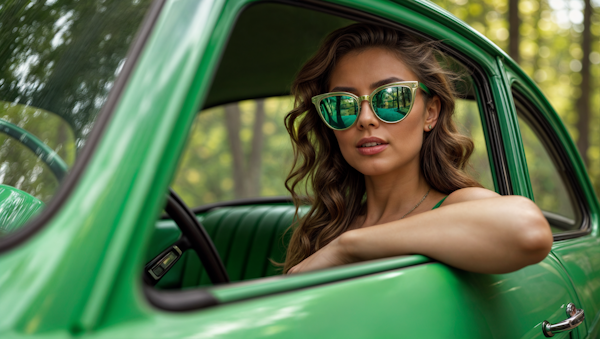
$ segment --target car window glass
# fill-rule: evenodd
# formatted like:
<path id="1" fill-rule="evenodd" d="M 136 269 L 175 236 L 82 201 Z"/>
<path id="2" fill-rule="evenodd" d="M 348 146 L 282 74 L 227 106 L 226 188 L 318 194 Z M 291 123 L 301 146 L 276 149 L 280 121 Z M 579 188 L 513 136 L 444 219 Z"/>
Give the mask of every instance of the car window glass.
<path id="1" fill-rule="evenodd" d="M 532 123 L 530 118 L 532 113 L 527 110 L 523 105 L 517 102 L 517 109 L 519 126 L 528 168 L 530 181 L 533 192 L 535 202 L 545 214 L 551 226 L 553 233 L 558 233 L 577 228 L 576 220 L 577 218 L 573 197 L 566 181 L 566 173 L 557 166 L 557 160 L 553 157 L 549 147 L 543 140 L 545 140 L 543 132 Z"/>
<path id="2" fill-rule="evenodd" d="M 14 135 L 7 130 L 8 123 L 15 125 L 20 124 L 20 128 L 28 132 L 24 137 L 38 139 L 50 149 L 59 159 L 63 160 L 65 167 L 71 167 L 75 159 L 75 146 L 73 129 L 61 118 L 54 114 L 48 112 L 23 105 L 4 103 L 0 103 L 0 124 L 7 124 L 0 128 L 0 158 L 2 162 L 0 166 L 0 182 L 4 185 L 12 186 L 30 194 L 46 203 L 51 199 L 59 184 L 59 180 L 45 160 L 49 156 L 39 154 L 37 148 L 31 149 L 26 146 Z"/>
<path id="3" fill-rule="evenodd" d="M 0 146 L 0 235 L 10 232 L 18 228 L 36 213 L 21 215 L 19 211 L 35 209 L 37 214 L 53 198 L 85 144 L 98 114 L 103 106 L 118 74 L 122 69 L 127 51 L 151 1 L 147 0 L 126 1 L 108 0 L 101 2 L 58 1 L 8 2 L 0 5 Z"/>

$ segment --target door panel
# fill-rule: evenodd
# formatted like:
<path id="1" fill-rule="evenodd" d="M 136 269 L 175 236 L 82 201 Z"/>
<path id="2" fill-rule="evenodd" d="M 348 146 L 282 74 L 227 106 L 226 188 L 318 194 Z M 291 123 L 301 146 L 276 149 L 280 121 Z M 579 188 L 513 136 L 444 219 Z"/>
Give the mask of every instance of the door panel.
<path id="1" fill-rule="evenodd" d="M 572 280 L 574 287 L 578 294 L 584 308 L 586 316 L 585 321 L 589 329 L 590 338 L 595 338 L 599 329 L 598 322 L 600 306 L 600 239 L 596 236 L 590 235 L 584 237 L 556 242 L 553 248 L 553 252 L 559 259 Z"/>
<path id="2" fill-rule="evenodd" d="M 498 275 L 484 275 L 464 272 L 465 278 L 471 285 L 479 306 L 495 338 L 545 338 L 541 329 L 541 323 L 546 320 L 553 324 L 557 323 L 566 319 L 566 305 L 571 302 L 578 308 L 582 307 L 569 279 L 558 261 L 553 255 L 550 255 L 539 264 L 529 266 L 513 273 Z M 554 338 L 583 338 L 579 333 L 585 333 L 585 323 L 576 328 L 570 337 L 568 332 L 555 335 Z"/>
<path id="3" fill-rule="evenodd" d="M 231 300 L 218 306 L 186 313 L 175 314 L 148 308 L 148 317 L 125 328 L 96 332 L 97 337 L 125 337 L 131 334 L 140 337 L 156 337 L 158 333 L 167 333 L 171 337 L 235 337 L 254 338 L 268 336 L 279 338 L 334 337 L 362 338 L 367 337 L 442 338 L 544 338 L 540 326 L 545 319 L 554 324 L 565 319 L 565 305 L 570 302 L 580 306 L 569 280 L 556 259 L 551 255 L 540 263 L 509 274 L 497 275 L 474 274 L 454 269 L 440 263 L 428 263 L 318 286 L 284 292 L 274 295 L 264 295 L 245 300 Z M 231 288 L 256 289 L 260 281 L 210 289 L 217 298 Z M 585 323 L 571 333 L 558 334 L 553 338 L 584 338 L 579 334 L 586 332 Z M 286 285 L 289 279 L 304 281 L 320 274 L 316 272 L 276 280 Z"/>

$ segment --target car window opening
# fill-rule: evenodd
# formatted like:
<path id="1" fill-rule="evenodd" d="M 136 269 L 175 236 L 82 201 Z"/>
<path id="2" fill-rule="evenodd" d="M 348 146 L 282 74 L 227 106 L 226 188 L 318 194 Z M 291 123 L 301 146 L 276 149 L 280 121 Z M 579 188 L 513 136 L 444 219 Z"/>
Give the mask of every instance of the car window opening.
<path id="1" fill-rule="evenodd" d="M 172 185 L 174 190 L 188 206 L 194 209 L 197 217 L 217 250 L 232 283 L 280 275 L 282 268 L 276 264 L 284 261 L 286 245 L 292 232 L 285 232 L 294 222 L 295 208 L 284 185 L 293 157 L 289 136 L 283 125 L 283 117 L 293 108 L 293 98 L 286 94 L 298 68 L 316 49 L 323 37 L 335 29 L 350 24 L 349 20 L 301 8 L 269 3 L 250 6 L 240 15 L 225 51 L 203 108 L 196 117 Z M 154 288 L 161 290 L 186 290 L 191 288 L 212 286 L 211 279 L 196 254 L 189 250 L 178 253 L 181 231 L 167 215 L 158 221 L 145 258 L 147 271 L 158 269 L 160 277 Z M 457 84 L 460 96 L 456 103 L 455 119 L 462 133 L 473 138 L 476 146 L 469 170 L 485 187 L 495 190 L 495 180 L 491 169 L 482 120 L 483 113 L 477 99 L 473 80 L 468 76 Z M 255 25 L 256 22 L 282 22 L 287 22 L 285 33 L 271 30 L 269 25 Z M 448 67 L 466 69 L 457 59 Z M 303 27 L 308 22 L 321 24 L 310 29 Z M 172 257 L 175 264 L 159 264 Z M 311 38 L 292 38 L 299 35 L 312 34 Z M 299 211 L 301 215 L 306 212 L 305 208 Z M 287 39 L 280 38 L 283 33 Z"/>

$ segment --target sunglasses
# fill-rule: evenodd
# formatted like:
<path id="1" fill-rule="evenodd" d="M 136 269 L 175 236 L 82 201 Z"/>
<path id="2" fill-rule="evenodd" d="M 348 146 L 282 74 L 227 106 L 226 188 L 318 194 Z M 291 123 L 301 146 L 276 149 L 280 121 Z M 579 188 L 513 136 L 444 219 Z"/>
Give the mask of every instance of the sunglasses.
<path id="1" fill-rule="evenodd" d="M 360 111 L 362 101 L 366 100 L 370 103 L 372 110 L 379 120 L 388 123 L 397 123 L 403 120 L 410 112 L 416 96 L 416 91 L 419 86 L 425 92 L 430 95 L 429 89 L 423 84 L 416 81 L 404 81 L 387 84 L 377 88 L 369 95 L 359 96 L 346 92 L 334 92 L 322 94 L 312 97 L 312 102 L 315 106 L 319 114 L 327 126 L 335 130 L 345 130 L 351 127 L 357 121 Z"/>

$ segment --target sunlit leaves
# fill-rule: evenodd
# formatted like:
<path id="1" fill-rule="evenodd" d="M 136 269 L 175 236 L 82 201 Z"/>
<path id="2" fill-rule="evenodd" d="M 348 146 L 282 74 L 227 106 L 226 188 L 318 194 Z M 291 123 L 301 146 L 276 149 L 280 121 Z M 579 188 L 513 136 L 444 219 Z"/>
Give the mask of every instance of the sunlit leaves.
<path id="1" fill-rule="evenodd" d="M 521 24 L 519 28 L 520 36 L 520 65 L 538 84 L 562 119 L 571 135 L 576 141 L 579 135 L 575 127 L 579 117 L 575 106 L 580 94 L 582 60 L 587 57 L 592 63 L 591 71 L 592 79 L 591 101 L 592 113 L 590 128 L 590 147 L 588 152 L 589 162 L 588 171 L 599 192 L 600 190 L 600 108 L 600 42 L 600 14 L 598 8 L 600 1 L 592 1 L 593 11 L 591 32 L 594 40 L 589 57 L 582 54 L 581 37 L 583 30 L 583 14 L 584 4 L 583 0 L 519 0 L 519 9 Z M 485 35 L 501 48 L 508 52 L 508 15 L 507 10 L 508 0 L 433 0 L 438 4 L 452 13 Z"/>

